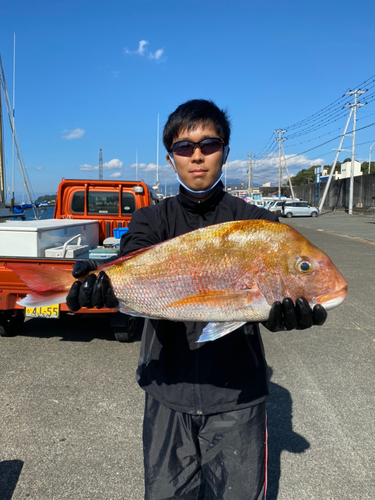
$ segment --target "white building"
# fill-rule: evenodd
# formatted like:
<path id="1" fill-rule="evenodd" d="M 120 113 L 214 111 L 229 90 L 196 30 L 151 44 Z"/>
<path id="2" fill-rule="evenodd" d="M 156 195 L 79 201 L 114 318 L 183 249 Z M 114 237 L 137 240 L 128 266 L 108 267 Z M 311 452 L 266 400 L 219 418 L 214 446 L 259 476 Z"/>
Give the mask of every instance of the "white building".
<path id="1" fill-rule="evenodd" d="M 333 172 L 333 179 L 336 180 L 350 178 L 351 174 L 351 164 L 353 163 L 349 160 L 342 164 L 341 165 L 341 172 Z M 359 176 L 364 174 L 361 170 L 361 162 L 354 160 L 354 177 Z M 330 169 L 323 169 L 320 179 L 322 181 L 328 180 Z"/>

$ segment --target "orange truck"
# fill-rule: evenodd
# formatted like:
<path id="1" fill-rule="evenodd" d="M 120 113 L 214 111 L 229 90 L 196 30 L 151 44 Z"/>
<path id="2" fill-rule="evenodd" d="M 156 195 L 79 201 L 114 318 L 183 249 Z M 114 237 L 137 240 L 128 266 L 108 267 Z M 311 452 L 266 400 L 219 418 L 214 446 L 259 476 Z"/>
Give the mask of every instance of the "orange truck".
<path id="1" fill-rule="evenodd" d="M 25 283 L 9 269 L 8 264 L 13 262 L 40 264 L 72 270 L 76 259 L 91 258 L 105 263 L 116 258 L 118 254 L 121 235 L 125 232 L 133 214 L 137 209 L 159 202 L 159 197 L 145 183 L 136 181 L 70 180 L 63 179 L 59 184 L 53 219 L 18 221 L 9 221 L 0 223 L 0 336 L 15 336 L 21 329 L 25 318 L 41 318 L 57 319 L 62 314 L 69 312 L 66 303 L 46 307 L 26 308 L 16 303 L 30 291 Z M 137 319 L 120 313 L 115 309 L 82 309 L 74 314 L 107 314 L 115 337 L 118 341 L 129 342 L 134 338 Z"/>

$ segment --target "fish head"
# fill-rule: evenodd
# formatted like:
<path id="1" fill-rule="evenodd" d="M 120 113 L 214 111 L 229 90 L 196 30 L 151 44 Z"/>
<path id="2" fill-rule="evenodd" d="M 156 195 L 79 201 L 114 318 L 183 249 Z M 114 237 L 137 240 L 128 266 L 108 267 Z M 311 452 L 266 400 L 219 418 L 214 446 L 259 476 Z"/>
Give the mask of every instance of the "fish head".
<path id="1" fill-rule="evenodd" d="M 279 255 L 283 270 L 280 277 L 282 292 L 283 297 L 291 297 L 294 301 L 299 297 L 305 297 L 312 308 L 315 304 L 320 304 L 327 310 L 332 309 L 342 303 L 346 296 L 348 288 L 346 281 L 340 272 L 329 257 L 295 230 L 292 231 L 297 234 L 291 234 L 284 246 L 279 249 L 282 255 Z"/>

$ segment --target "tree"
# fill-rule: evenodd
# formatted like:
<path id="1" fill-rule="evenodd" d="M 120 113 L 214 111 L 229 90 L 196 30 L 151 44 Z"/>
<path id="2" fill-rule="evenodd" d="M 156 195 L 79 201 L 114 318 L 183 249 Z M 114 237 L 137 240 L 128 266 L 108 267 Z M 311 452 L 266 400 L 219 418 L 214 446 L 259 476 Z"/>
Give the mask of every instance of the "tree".
<path id="1" fill-rule="evenodd" d="M 56 199 L 57 195 L 55 194 L 53 195 L 47 195 L 39 196 L 36 202 L 41 202 L 56 201 Z"/>
<path id="2" fill-rule="evenodd" d="M 314 170 L 316 166 L 313 166 L 307 169 L 304 169 L 297 173 L 292 179 L 292 184 L 295 186 L 301 186 L 309 183 L 310 182 L 314 182 L 315 175 Z"/>
<path id="3" fill-rule="evenodd" d="M 364 175 L 369 173 L 368 170 L 368 165 L 369 165 L 368 161 L 361 163 L 361 170 Z M 375 162 L 371 161 L 370 170 L 370 174 L 374 174 L 375 172 Z"/>

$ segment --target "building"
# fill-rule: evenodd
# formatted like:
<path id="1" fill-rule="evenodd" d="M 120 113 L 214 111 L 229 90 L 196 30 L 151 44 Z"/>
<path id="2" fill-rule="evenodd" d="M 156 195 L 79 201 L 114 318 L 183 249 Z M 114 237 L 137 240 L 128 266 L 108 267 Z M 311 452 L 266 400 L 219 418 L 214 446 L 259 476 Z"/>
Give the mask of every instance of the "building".
<path id="1" fill-rule="evenodd" d="M 332 178 L 334 180 L 350 178 L 351 174 L 351 163 L 352 165 L 351 159 L 341 164 L 341 172 L 334 172 Z M 358 176 L 363 175 L 361 168 L 361 162 L 354 160 L 354 177 Z M 323 169 L 320 177 L 320 181 L 325 181 L 329 179 L 330 169 Z"/>

